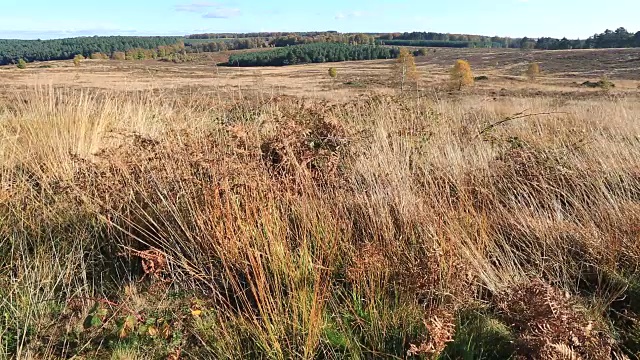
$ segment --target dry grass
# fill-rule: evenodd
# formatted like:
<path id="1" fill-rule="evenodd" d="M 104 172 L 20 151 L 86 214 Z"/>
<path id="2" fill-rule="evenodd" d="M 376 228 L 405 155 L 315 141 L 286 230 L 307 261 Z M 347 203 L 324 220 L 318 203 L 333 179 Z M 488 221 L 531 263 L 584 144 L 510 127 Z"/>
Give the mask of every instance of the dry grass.
<path id="1" fill-rule="evenodd" d="M 99 88 L 121 92 L 166 89 L 184 92 L 193 92 L 210 96 L 238 96 L 232 90 L 249 92 L 259 88 L 262 92 L 341 101 L 369 97 L 372 93 L 391 94 L 398 88 L 396 79 L 392 76 L 394 60 L 380 60 L 261 68 L 215 67 L 216 63 L 222 62 L 228 54 L 198 54 L 197 61 L 178 64 L 156 61 L 121 61 L 87 60 L 79 67 L 74 67 L 72 60 L 30 64 L 26 70 L 20 70 L 13 66 L 1 66 L 0 96 L 17 90 L 50 85 L 75 88 Z M 425 92 L 448 87 L 450 69 L 458 58 L 468 60 L 475 75 L 489 77 L 466 91 L 478 96 L 495 97 L 536 97 L 599 98 L 601 91 L 579 85 L 586 81 L 597 81 L 605 75 L 617 85 L 612 93 L 619 96 L 639 98 L 640 49 L 573 50 L 561 51 L 523 51 L 511 49 L 430 49 L 427 56 L 418 57 L 417 69 L 420 75 L 419 88 Z M 528 81 L 526 75 L 527 65 L 533 61 L 541 63 L 541 74 L 535 83 Z M 336 79 L 329 78 L 328 67 L 335 67 L 338 74 Z"/>
<path id="2" fill-rule="evenodd" d="M 236 101 L 193 94 L 142 92 L 132 95 L 96 91 L 41 88 L 22 94 L 0 108 L 0 316 L 0 358 L 106 357 L 128 358 L 180 356 L 187 358 L 403 358 L 410 355 L 427 358 L 491 358 L 492 343 L 481 343 L 483 328 L 462 325 L 468 310 L 491 314 L 494 328 L 505 327 L 515 340 L 514 355 L 536 352 L 543 358 L 611 359 L 638 356 L 638 273 L 640 247 L 640 104 L 624 99 L 575 101 L 550 98 L 504 98 L 490 101 L 470 96 L 461 100 L 379 96 L 341 104 L 264 94 L 245 94 Z M 481 133 L 489 125 L 524 110 L 533 116 L 508 122 Z"/>

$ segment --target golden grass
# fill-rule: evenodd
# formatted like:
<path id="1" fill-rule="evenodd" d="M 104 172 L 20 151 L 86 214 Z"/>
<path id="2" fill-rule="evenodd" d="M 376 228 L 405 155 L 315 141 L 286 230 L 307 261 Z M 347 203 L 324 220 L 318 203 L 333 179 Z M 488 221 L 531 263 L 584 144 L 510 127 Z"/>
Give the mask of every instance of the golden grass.
<path id="1" fill-rule="evenodd" d="M 237 100 L 150 91 L 126 96 L 118 93 L 42 88 L 25 93 L 0 108 L 0 316 L 0 357 L 62 357 L 112 354 L 114 358 L 131 358 L 151 349 L 160 357 L 177 351 L 194 358 L 346 358 L 403 357 L 408 353 L 431 357 L 463 350 L 452 348 L 465 331 L 455 324 L 465 310 L 481 308 L 509 324 L 527 320 L 542 324 L 560 324 L 567 313 L 582 321 L 556 331 L 572 332 L 583 343 L 575 344 L 569 334 L 514 328 L 514 353 L 537 352 L 549 357 L 557 349 L 589 358 L 633 352 L 634 340 L 612 334 L 631 328 L 611 314 L 614 309 L 633 320 L 638 300 L 625 300 L 638 278 L 640 246 L 640 104 L 624 98 L 578 101 L 549 98 L 509 98 L 490 101 L 473 97 L 449 99 L 379 96 L 338 105 L 312 100 L 247 93 Z M 168 265 L 149 275 L 134 293 L 131 284 L 144 276 L 136 250 L 157 250 L 166 256 Z M 118 336 L 118 322 L 124 316 L 136 317 L 139 349 Z M 558 310 L 525 315 L 499 301 L 506 297 Z M 81 327 L 94 304 L 106 304 L 109 314 L 98 329 Z M 164 339 L 140 325 L 151 318 L 158 329 L 170 322 L 170 333 Z M 532 115 L 505 123 L 482 133 L 489 125 L 520 112 Z M 180 312 L 197 302 L 203 313 Z M 556 296 L 566 291 L 566 302 Z"/>

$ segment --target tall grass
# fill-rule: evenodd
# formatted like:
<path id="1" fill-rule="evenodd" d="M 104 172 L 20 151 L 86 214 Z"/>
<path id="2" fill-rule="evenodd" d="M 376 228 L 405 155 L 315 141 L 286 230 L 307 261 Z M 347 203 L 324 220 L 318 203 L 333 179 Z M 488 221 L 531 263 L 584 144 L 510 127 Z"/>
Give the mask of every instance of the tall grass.
<path id="1" fill-rule="evenodd" d="M 510 98 L 487 102 L 479 98 L 445 99 L 378 97 L 351 103 L 331 104 L 286 97 L 269 98 L 246 96 L 238 102 L 173 93 L 124 94 L 67 90 L 39 89 L 18 96 L 0 109 L 0 338 L 0 358 L 88 356 L 122 358 L 176 355 L 194 358 L 494 358 L 530 354 L 545 358 L 638 356 L 638 270 L 640 251 L 640 105 L 628 100 L 566 102 L 555 99 Z M 545 113 L 507 122 L 483 132 L 487 126 L 524 110 L 529 114 Z M 540 329 L 529 329 L 525 324 L 542 324 Z"/>

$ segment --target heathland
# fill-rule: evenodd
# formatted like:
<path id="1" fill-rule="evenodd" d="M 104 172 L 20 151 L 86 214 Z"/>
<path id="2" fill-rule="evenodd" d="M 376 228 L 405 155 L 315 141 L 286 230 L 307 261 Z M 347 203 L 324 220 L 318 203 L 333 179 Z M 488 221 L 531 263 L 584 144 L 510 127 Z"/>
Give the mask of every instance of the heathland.
<path id="1" fill-rule="evenodd" d="M 640 351 L 640 49 L 529 51 L 515 49 L 431 48 L 402 63 L 395 59 L 255 68 L 221 67 L 231 53 L 193 54 L 179 62 L 151 60 L 61 60 L 0 67 L 0 359 L 221 359 L 362 359 L 381 358 L 458 359 L 638 359 Z M 451 69 L 459 58 L 467 60 L 474 76 L 452 76 Z"/>

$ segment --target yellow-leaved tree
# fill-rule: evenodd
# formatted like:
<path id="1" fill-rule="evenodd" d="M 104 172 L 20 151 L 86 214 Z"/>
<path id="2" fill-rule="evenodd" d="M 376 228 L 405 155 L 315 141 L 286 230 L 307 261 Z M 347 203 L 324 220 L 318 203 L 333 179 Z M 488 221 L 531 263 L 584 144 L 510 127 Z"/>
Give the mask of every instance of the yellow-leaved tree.
<path id="1" fill-rule="evenodd" d="M 79 66 L 80 66 L 81 61 L 85 59 L 83 55 L 79 54 L 78 54 L 73 58 L 73 62 L 76 67 Z"/>
<path id="2" fill-rule="evenodd" d="M 417 87 L 417 82 L 419 78 L 419 74 L 416 67 L 414 55 L 406 48 L 401 48 L 396 63 L 394 70 L 395 75 L 400 81 L 400 87 L 403 92 L 404 87 L 407 82 L 415 82 Z"/>
<path id="3" fill-rule="evenodd" d="M 470 64 L 465 60 L 457 60 L 450 72 L 452 82 L 452 86 L 457 87 L 459 91 L 464 86 L 470 86 L 474 84 L 474 77 L 471 68 Z"/>
<path id="4" fill-rule="evenodd" d="M 530 63 L 526 72 L 527 77 L 532 81 L 536 80 L 540 73 L 540 68 L 539 63 L 535 62 L 531 62 L 533 63 Z"/>

